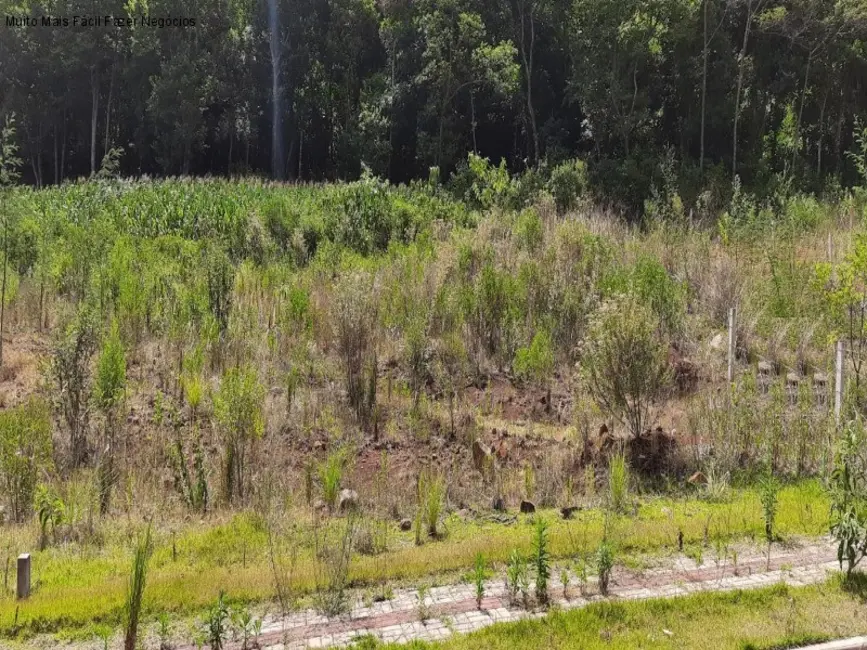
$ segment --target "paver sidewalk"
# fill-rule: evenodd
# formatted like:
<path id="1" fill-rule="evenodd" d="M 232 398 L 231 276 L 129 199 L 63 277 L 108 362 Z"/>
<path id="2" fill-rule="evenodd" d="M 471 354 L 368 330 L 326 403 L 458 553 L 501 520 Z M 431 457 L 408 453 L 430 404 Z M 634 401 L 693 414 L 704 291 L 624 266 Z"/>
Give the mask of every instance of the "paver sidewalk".
<path id="1" fill-rule="evenodd" d="M 487 582 L 481 609 L 477 607 L 474 585 L 460 584 L 432 588 L 425 594 L 424 605 L 428 615 L 424 621 L 420 620 L 419 594 L 417 590 L 398 591 L 392 600 L 354 608 L 348 615 L 330 619 L 309 609 L 286 617 L 266 617 L 259 640 L 260 647 L 272 650 L 294 650 L 304 648 L 344 647 L 363 636 L 372 635 L 386 642 L 406 642 L 416 639 L 431 641 L 443 639 L 454 633 L 467 633 L 497 623 L 544 616 L 546 612 L 526 610 L 511 604 L 502 580 Z M 830 571 L 837 569 L 836 551 L 828 542 L 790 551 L 778 550 L 769 557 L 754 555 L 740 560 L 736 567 L 730 562 L 698 567 L 693 560 L 681 558 L 666 568 L 639 572 L 615 569 L 607 599 L 631 600 L 679 596 L 705 591 L 721 592 L 762 587 L 782 582 L 794 586 L 802 586 L 823 581 Z M 596 593 L 595 583 L 591 581 L 586 590 L 593 595 L 580 595 L 577 585 L 570 588 L 566 598 L 560 588 L 551 592 L 551 601 L 562 609 L 578 608 L 604 598 Z M 228 643 L 226 649 L 237 650 L 241 644 Z"/>

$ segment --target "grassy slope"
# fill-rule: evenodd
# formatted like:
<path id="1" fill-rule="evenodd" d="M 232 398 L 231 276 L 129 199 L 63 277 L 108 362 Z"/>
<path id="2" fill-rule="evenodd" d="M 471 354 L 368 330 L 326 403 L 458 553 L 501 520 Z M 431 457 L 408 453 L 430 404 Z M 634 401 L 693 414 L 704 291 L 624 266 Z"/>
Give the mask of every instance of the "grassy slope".
<path id="1" fill-rule="evenodd" d="M 146 611 L 150 616 L 162 611 L 193 613 L 212 603 L 223 589 L 232 600 L 265 601 L 275 594 L 268 556 L 267 535 L 255 516 L 242 515 L 204 529 L 195 521 L 171 537 L 163 531 L 152 564 L 146 596 Z M 99 621 L 112 623 L 119 620 L 131 555 L 125 534 L 119 533 L 101 549 L 72 547 L 51 549 L 34 554 L 34 578 L 39 584 L 32 598 L 21 604 L 10 598 L 0 599 L 0 635 L 9 635 L 17 609 L 18 623 L 32 631 L 70 629 Z M 504 562 L 513 548 L 529 551 L 532 527 L 523 522 L 512 526 L 490 523 L 466 523 L 453 516 L 448 522 L 449 534 L 445 540 L 414 547 L 411 533 L 394 533 L 389 554 L 374 557 L 355 557 L 350 570 L 350 578 L 358 587 L 384 580 L 417 579 L 470 568 L 478 551 L 494 562 Z M 664 552 L 674 545 L 678 529 L 683 531 L 686 544 L 694 546 L 702 542 L 707 527 L 710 543 L 721 537 L 760 537 L 763 529 L 760 505 L 754 490 L 737 491 L 729 503 L 711 504 L 696 500 L 651 499 L 642 502 L 636 517 L 621 518 L 613 532 L 619 541 L 618 562 L 630 562 L 640 553 Z M 827 530 L 828 504 L 817 483 L 808 481 L 782 490 L 777 524 L 782 536 L 818 536 Z M 555 512 L 545 513 L 553 521 L 550 535 L 553 554 L 560 558 L 595 549 L 601 537 L 603 524 L 601 511 L 592 509 L 571 522 L 563 522 Z M 295 574 L 297 590 L 309 593 L 314 587 L 314 564 L 309 555 L 301 554 Z M 177 557 L 172 558 L 173 538 Z"/>
<path id="2" fill-rule="evenodd" d="M 864 634 L 867 630 L 867 603 L 862 589 L 855 593 L 842 589 L 839 578 L 832 578 L 827 584 L 795 589 L 780 585 L 761 590 L 726 594 L 703 594 L 675 599 L 617 603 L 599 603 L 580 610 L 554 613 L 542 619 L 495 625 L 467 636 L 457 636 L 441 644 L 416 644 L 394 647 L 427 648 L 439 650 L 513 650 L 546 648 L 552 650 L 583 650 L 688 649 L 738 650 L 794 647 L 808 643 Z"/>

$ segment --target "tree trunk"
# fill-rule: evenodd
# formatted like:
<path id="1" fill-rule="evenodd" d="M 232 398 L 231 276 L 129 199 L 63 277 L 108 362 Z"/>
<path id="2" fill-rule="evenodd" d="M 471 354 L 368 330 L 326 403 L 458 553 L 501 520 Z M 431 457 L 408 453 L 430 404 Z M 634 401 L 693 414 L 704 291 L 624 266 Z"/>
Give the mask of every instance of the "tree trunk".
<path id="1" fill-rule="evenodd" d="M 702 73 L 701 112 L 700 139 L 700 174 L 703 178 L 704 171 L 705 149 L 706 108 L 707 79 L 708 67 L 709 46 L 707 32 L 708 34 L 708 6 L 709 0 L 704 0 L 703 23 L 703 30 L 704 36 L 703 40 L 704 46 L 703 50 Z"/>
<path id="2" fill-rule="evenodd" d="M 5 311 L 7 280 L 8 254 L 8 226 L 9 218 L 8 214 L 4 214 L 3 219 L 4 219 L 3 228 L 4 235 L 3 240 L 4 255 L 3 260 L 4 260 L 2 272 L 2 288 L 0 288 L 0 368 L 3 364 L 3 338 L 5 331 Z"/>
<path id="3" fill-rule="evenodd" d="M 96 174 L 96 161 L 97 131 L 99 100 L 99 92 L 98 75 L 95 66 L 91 68 L 91 98 L 92 102 L 91 113 L 91 144 L 90 159 L 91 175 Z"/>

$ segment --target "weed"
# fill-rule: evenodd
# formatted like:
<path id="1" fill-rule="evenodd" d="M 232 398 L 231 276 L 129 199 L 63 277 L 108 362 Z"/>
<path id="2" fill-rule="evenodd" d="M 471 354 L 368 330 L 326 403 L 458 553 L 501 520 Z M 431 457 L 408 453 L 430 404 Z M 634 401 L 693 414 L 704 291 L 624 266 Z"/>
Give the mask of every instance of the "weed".
<path id="1" fill-rule="evenodd" d="M 550 576 L 550 554 L 548 546 L 548 524 L 541 516 L 536 523 L 533 541 L 533 560 L 535 571 L 535 593 L 537 601 L 543 605 L 548 603 L 548 583 Z"/>

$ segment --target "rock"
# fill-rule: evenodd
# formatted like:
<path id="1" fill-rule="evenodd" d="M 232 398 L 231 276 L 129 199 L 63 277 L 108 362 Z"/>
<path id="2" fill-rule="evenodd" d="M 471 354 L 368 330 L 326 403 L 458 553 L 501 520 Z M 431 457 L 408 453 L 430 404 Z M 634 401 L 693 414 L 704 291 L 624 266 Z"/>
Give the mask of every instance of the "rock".
<path id="1" fill-rule="evenodd" d="M 572 518 L 575 512 L 581 511 L 581 506 L 567 506 L 560 509 L 563 519 L 568 520 Z"/>
<path id="2" fill-rule="evenodd" d="M 314 511 L 321 514 L 327 510 L 327 506 L 322 499 L 316 499 L 312 505 Z"/>
<path id="3" fill-rule="evenodd" d="M 497 512 L 505 512 L 506 510 L 505 502 L 501 496 L 496 496 L 492 501 L 492 509 Z"/>
<path id="4" fill-rule="evenodd" d="M 708 481 L 705 475 L 702 472 L 698 471 L 691 476 L 689 478 L 687 482 L 693 485 L 706 485 Z"/>
<path id="5" fill-rule="evenodd" d="M 400 521 L 400 530 L 403 531 L 408 531 L 412 529 L 412 520 L 405 518 Z"/>
<path id="6" fill-rule="evenodd" d="M 347 489 L 342 489 L 339 495 L 338 502 L 338 512 L 344 513 L 358 508 L 358 495 L 356 491 Z"/>
<path id="7" fill-rule="evenodd" d="M 530 501 L 523 500 L 520 505 L 520 512 L 524 514 L 532 514 L 536 512 L 536 507 L 534 503 Z"/>
<path id="8" fill-rule="evenodd" d="M 484 471 L 484 469 L 490 465 L 491 457 L 491 449 L 476 439 L 472 446 L 473 463 L 476 470 L 480 471 Z"/>
<path id="9" fill-rule="evenodd" d="M 725 336 L 721 333 L 716 334 L 710 342 L 711 349 L 716 350 L 720 350 L 724 349 L 725 343 Z"/>

